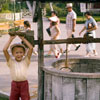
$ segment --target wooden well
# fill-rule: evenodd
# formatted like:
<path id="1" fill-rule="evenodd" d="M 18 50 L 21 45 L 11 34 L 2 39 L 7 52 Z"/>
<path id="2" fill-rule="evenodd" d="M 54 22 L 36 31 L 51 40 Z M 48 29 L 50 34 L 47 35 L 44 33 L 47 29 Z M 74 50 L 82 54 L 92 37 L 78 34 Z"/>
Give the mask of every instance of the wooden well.
<path id="1" fill-rule="evenodd" d="M 100 100 L 100 68 L 100 60 L 96 59 L 70 59 L 68 60 L 69 68 L 70 66 L 73 70 L 73 72 L 68 72 L 59 70 L 60 66 L 62 66 L 64 64 L 65 60 L 60 60 L 54 63 L 53 62 L 53 66 L 46 67 L 43 69 L 45 73 L 44 76 L 44 100 Z"/>

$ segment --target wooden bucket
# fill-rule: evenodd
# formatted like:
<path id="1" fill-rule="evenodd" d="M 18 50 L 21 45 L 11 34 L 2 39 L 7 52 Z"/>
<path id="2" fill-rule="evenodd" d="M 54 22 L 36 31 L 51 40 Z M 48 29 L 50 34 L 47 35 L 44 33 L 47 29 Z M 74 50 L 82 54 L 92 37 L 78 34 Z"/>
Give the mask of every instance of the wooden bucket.
<path id="1" fill-rule="evenodd" d="M 45 74 L 44 83 L 44 100 L 100 100 L 100 60 L 96 59 L 70 59 L 68 60 L 69 66 L 73 68 L 73 72 L 70 72 L 62 71 L 58 69 L 59 67 L 60 66 L 64 64 L 65 60 L 60 60 L 54 63 L 53 62 L 53 66 L 47 66 L 43 69 Z"/>

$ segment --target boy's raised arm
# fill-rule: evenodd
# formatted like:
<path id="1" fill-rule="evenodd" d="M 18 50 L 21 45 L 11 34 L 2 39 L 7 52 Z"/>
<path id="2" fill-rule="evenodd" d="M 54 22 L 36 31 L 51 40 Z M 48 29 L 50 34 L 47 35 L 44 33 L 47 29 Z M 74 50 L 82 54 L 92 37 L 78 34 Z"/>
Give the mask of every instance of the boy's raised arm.
<path id="1" fill-rule="evenodd" d="M 12 41 L 15 37 L 16 36 L 10 36 L 9 40 L 8 40 L 3 49 L 3 51 L 7 61 L 9 60 L 10 56 L 8 52 L 8 49 Z"/>
<path id="2" fill-rule="evenodd" d="M 22 41 L 27 45 L 29 49 L 27 55 L 30 60 L 33 50 L 33 46 L 22 36 L 19 36 Z"/>

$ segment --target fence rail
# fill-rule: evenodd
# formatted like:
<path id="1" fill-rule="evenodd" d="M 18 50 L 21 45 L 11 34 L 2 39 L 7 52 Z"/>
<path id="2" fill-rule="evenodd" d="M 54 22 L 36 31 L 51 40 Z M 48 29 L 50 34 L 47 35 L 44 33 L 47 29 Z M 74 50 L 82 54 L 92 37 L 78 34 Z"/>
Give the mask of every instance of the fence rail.
<path id="1" fill-rule="evenodd" d="M 100 43 L 100 38 L 94 38 L 90 37 L 84 38 L 80 37 L 82 38 L 70 38 L 66 39 L 52 40 L 42 40 L 41 43 L 45 44 L 43 45 L 54 44 L 74 44 L 83 43 L 83 44 L 90 43 Z M 23 32 L 16 31 L 14 32 L 10 32 L 10 34 L 13 34 L 18 35 L 18 34 L 22 36 L 25 36 L 23 35 L 27 33 Z M 40 40 L 34 40 L 35 45 L 38 45 Z M 34 34 L 34 33 L 33 32 L 33 34 Z"/>
<path id="2" fill-rule="evenodd" d="M 40 42 L 44 42 L 42 43 L 46 45 L 51 44 L 65 44 L 63 43 L 71 44 L 84 43 L 82 44 L 91 43 L 100 43 L 100 38 L 71 38 L 67 39 L 63 39 L 55 40 L 50 41 L 52 40 L 45 40 Z M 38 40 L 37 40 L 34 41 L 36 46 L 38 44 Z"/>

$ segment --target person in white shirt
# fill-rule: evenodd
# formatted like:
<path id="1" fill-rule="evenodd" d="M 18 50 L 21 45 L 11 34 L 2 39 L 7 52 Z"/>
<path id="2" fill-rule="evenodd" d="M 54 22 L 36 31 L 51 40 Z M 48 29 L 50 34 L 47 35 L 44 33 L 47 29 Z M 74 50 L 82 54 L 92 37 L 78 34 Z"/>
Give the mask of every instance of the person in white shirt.
<path id="1" fill-rule="evenodd" d="M 74 38 L 74 34 L 76 26 L 76 22 L 77 16 L 75 12 L 73 11 L 72 7 L 72 3 L 67 3 L 66 7 L 68 12 L 68 13 L 66 17 L 66 24 L 67 34 L 67 38 Z M 79 45 L 75 44 L 77 45 L 73 45 L 76 47 L 75 50 L 79 50 L 77 49 L 81 46 Z M 70 51 L 71 45 L 68 45 L 68 51 Z"/>
<path id="2" fill-rule="evenodd" d="M 56 11 L 52 11 L 51 13 L 51 17 L 56 17 L 58 19 L 57 22 L 58 26 L 60 24 L 60 20 L 57 15 Z M 52 26 L 52 20 L 50 23 L 50 29 Z"/>
<path id="3" fill-rule="evenodd" d="M 26 53 L 25 55 L 26 51 L 26 50 L 24 46 L 25 45 L 19 44 L 13 44 L 11 47 L 11 51 L 14 58 L 14 59 L 11 57 L 8 51 L 8 49 L 11 43 L 16 36 L 10 36 L 9 40 L 7 42 L 4 47 L 3 51 L 6 58 L 8 67 L 9 67 L 12 80 L 11 87 L 10 100 L 19 100 L 20 96 L 21 98 L 21 100 L 30 100 L 29 89 L 29 87 L 27 79 L 27 71 L 30 63 L 30 59 L 33 51 L 33 47 L 32 46 L 24 37 L 20 36 L 19 37 L 21 40 L 25 42 L 25 43 L 28 47 L 27 55 Z"/>
<path id="4" fill-rule="evenodd" d="M 58 24 L 58 19 L 55 15 L 54 17 L 50 17 L 49 19 L 52 23 L 51 22 L 52 26 L 50 29 L 51 34 L 50 38 L 51 36 L 51 40 L 55 40 L 59 39 L 59 36 L 61 32 L 59 27 Z M 60 44 L 55 45 L 57 44 L 52 44 L 51 46 L 50 44 L 50 49 L 48 53 L 49 56 L 52 52 L 53 52 L 56 58 L 59 58 L 60 57 L 62 52 L 62 48 L 61 48 Z M 58 46 L 59 49 L 57 49 Z"/>
<path id="5" fill-rule="evenodd" d="M 85 15 L 86 19 L 87 19 L 83 28 L 79 33 L 80 36 L 84 30 L 85 31 L 87 32 L 84 34 L 84 36 L 89 37 L 96 38 L 96 32 L 95 32 L 98 27 L 97 23 L 93 17 L 92 16 L 90 12 L 86 12 Z M 86 56 L 84 57 L 97 56 L 98 54 L 96 50 L 96 44 L 94 43 L 87 43 L 86 46 Z M 91 55 L 91 53 L 92 53 L 92 54 Z"/>

